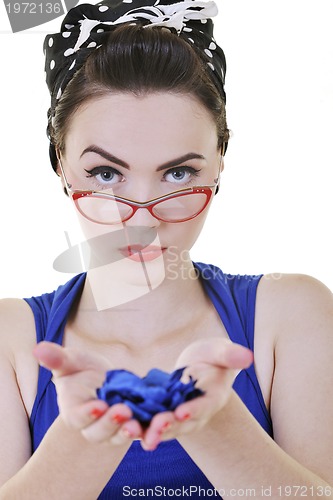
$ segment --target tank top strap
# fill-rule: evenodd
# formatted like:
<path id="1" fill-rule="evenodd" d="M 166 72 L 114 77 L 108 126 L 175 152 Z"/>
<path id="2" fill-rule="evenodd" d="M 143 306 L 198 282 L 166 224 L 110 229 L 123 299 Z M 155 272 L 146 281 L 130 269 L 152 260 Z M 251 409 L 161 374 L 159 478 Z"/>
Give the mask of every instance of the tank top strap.
<path id="1" fill-rule="evenodd" d="M 57 290 L 37 297 L 27 298 L 24 299 L 30 306 L 34 315 L 36 331 L 36 337 L 37 343 L 44 341 L 54 342 L 62 346 L 65 325 L 72 305 L 82 290 L 86 275 L 82 273 L 73 278 L 65 284 L 60 286 Z M 52 374 L 50 370 L 40 366 L 39 369 L 37 392 L 30 419 L 30 425 L 33 429 L 39 404 L 45 393 L 46 389 L 52 378 Z"/>
<path id="2" fill-rule="evenodd" d="M 30 306 L 34 315 L 36 331 L 37 342 L 44 341 L 54 342 L 61 345 L 63 340 L 63 336 L 64 326 L 73 303 L 82 289 L 87 274 L 83 273 L 74 277 L 64 285 L 59 286 L 57 290 L 37 297 L 26 298 L 24 299 Z"/>
<path id="3" fill-rule="evenodd" d="M 200 263 L 193 263 L 199 275 L 205 290 L 210 298 L 218 313 L 231 341 L 244 346 L 254 351 L 254 331 L 256 295 L 258 284 L 263 275 L 238 275 L 226 274 L 216 266 Z M 234 389 L 247 407 L 267 432 L 272 436 L 272 422 L 266 406 L 253 364 L 249 368 L 240 372 L 234 381 Z"/>

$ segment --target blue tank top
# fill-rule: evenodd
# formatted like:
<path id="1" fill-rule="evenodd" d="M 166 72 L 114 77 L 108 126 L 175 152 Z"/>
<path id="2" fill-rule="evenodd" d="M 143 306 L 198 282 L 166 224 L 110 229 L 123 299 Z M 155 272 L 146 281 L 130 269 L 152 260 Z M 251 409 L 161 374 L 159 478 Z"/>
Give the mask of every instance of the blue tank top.
<path id="1" fill-rule="evenodd" d="M 133 492 L 153 498 L 167 497 L 172 495 L 196 497 L 209 496 L 221 497 L 214 492 L 214 487 L 182 447 L 177 440 L 171 440 L 160 444 L 155 452 L 145 452 L 138 441 L 133 442 L 120 464 L 99 496 L 99 500 L 122 500 Z M 215 266 L 195 262 L 195 267 L 199 273 L 200 278 L 206 292 L 212 301 L 231 340 L 254 350 L 254 317 L 257 286 L 261 276 L 245 276 L 225 274 Z M 44 340 L 62 344 L 66 321 L 72 305 L 82 292 L 86 274 L 80 274 L 58 288 L 55 292 L 37 297 L 25 299 L 34 312 L 37 336 L 37 342 Z M 46 432 L 58 415 L 58 410 L 55 387 L 51 379 L 51 372 L 40 366 L 37 393 L 30 419 L 30 424 L 33 453 L 38 447 Z M 247 369 L 240 372 L 236 378 L 233 387 L 248 409 L 269 435 L 273 436 L 271 420 L 265 404 L 253 365 Z"/>

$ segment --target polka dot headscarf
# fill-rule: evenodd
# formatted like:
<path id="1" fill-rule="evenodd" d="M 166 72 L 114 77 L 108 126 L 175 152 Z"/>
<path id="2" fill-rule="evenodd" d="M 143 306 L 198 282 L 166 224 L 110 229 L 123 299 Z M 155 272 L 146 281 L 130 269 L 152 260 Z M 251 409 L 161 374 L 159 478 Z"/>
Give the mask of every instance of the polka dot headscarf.
<path id="1" fill-rule="evenodd" d="M 224 86 L 226 67 L 225 57 L 221 48 L 217 45 L 213 35 L 213 24 L 211 17 L 217 16 L 218 10 L 214 1 L 187 0 L 183 1 L 163 0 L 104 0 L 96 4 L 82 4 L 70 10 L 63 20 L 60 33 L 48 35 L 45 39 L 44 44 L 46 80 L 51 96 L 51 106 L 48 119 L 52 120 L 57 104 L 67 85 L 75 73 L 82 67 L 92 50 L 98 49 L 105 42 L 105 34 L 123 23 L 140 24 L 148 28 L 152 26 L 161 26 L 175 30 L 175 36 L 179 36 L 189 43 L 194 45 L 201 53 L 206 63 L 212 79 L 225 102 L 226 98 Z M 50 154 L 52 163 L 54 168 L 56 162 L 54 149 L 51 144 Z"/>

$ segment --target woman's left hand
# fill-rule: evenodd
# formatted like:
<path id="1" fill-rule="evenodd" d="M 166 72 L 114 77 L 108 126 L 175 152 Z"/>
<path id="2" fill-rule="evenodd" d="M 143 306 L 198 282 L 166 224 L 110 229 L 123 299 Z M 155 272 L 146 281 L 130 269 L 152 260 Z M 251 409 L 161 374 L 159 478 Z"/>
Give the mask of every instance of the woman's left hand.
<path id="1" fill-rule="evenodd" d="M 235 378 L 241 369 L 249 367 L 253 361 L 253 354 L 249 349 L 234 343 L 227 339 L 211 338 L 192 343 L 182 352 L 177 361 L 175 368 L 187 366 L 184 375 L 190 376 L 197 381 L 196 386 L 206 392 L 204 395 L 178 406 L 174 412 L 165 412 L 155 415 L 142 437 L 141 444 L 145 450 L 154 450 L 162 440 L 174 439 L 184 434 L 192 433 L 204 427 L 217 412 L 221 411 L 228 401 L 232 391 L 232 386 Z"/>

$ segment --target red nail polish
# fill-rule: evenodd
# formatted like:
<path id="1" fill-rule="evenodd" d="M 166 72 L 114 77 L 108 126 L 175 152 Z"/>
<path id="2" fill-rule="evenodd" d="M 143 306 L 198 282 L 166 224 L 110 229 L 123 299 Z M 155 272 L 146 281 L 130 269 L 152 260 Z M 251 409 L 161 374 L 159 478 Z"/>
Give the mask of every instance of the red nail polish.
<path id="1" fill-rule="evenodd" d="M 105 412 L 105 411 L 98 408 L 93 408 L 90 413 L 90 414 L 93 418 L 97 418 L 96 419 L 101 417 Z"/>
<path id="2" fill-rule="evenodd" d="M 115 423 L 120 424 L 126 422 L 128 419 L 129 418 L 125 416 L 120 414 L 114 414 L 111 418 Z"/>
<path id="3" fill-rule="evenodd" d="M 191 414 L 189 413 L 187 413 L 183 415 L 180 419 L 181 421 L 185 421 L 190 419 L 191 418 Z"/>
<path id="4" fill-rule="evenodd" d="M 171 424 L 170 422 L 166 422 L 166 424 L 165 422 L 161 429 L 161 432 L 164 432 L 168 430 L 169 428 L 170 430 Z"/>

